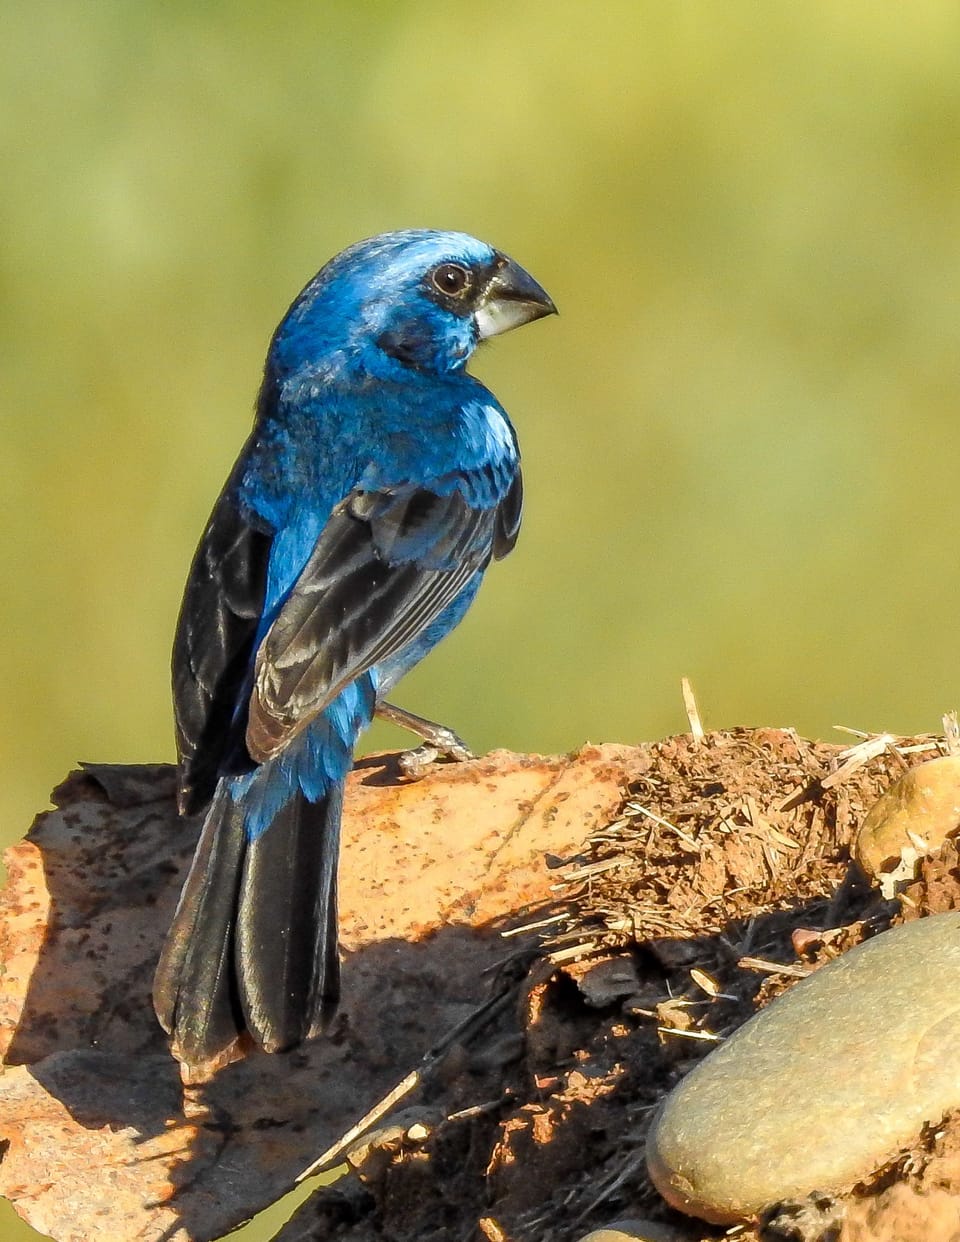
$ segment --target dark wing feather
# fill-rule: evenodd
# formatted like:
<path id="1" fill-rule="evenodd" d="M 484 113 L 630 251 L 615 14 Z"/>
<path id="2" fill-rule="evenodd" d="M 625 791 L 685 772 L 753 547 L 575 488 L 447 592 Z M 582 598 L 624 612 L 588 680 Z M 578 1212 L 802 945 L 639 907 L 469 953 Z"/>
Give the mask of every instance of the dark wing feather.
<path id="1" fill-rule="evenodd" d="M 200 810 L 210 801 L 224 762 L 242 741 L 243 713 L 237 714 L 238 702 L 245 689 L 264 600 L 272 535 L 247 523 L 230 499 L 231 479 L 213 511 L 193 561 L 179 617 L 173 651 L 173 684 L 177 741 L 180 763 L 178 798 L 181 812 L 187 814 Z"/>
<path id="2" fill-rule="evenodd" d="M 516 543 L 521 525 L 523 494 L 522 475 L 518 469 L 508 492 L 498 507 L 496 517 L 496 526 L 493 551 L 494 559 L 501 560 L 512 551 Z"/>
<path id="3" fill-rule="evenodd" d="M 257 652 L 246 739 L 249 753 L 259 761 L 276 754 L 356 677 L 396 653 L 432 623 L 451 604 L 475 572 L 487 566 L 501 535 L 498 508 L 472 508 L 457 489 L 443 495 L 413 485 L 396 490 L 353 494 L 335 508 L 301 574 Z"/>

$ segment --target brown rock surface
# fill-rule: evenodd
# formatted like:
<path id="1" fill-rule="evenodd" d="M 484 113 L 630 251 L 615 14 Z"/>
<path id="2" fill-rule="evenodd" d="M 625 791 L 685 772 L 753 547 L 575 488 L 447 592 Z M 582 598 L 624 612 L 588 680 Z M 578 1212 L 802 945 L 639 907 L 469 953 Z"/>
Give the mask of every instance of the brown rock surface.
<path id="1" fill-rule="evenodd" d="M 344 1006 L 332 1033 L 303 1054 L 249 1057 L 185 1093 L 147 1002 L 152 970 L 197 831 L 172 816 L 169 769 L 99 769 L 71 778 L 57 793 L 58 805 L 8 857 L 12 875 L 0 909 L 0 1031 L 9 1064 L 0 1081 L 0 1188 L 37 1227 L 63 1239 L 210 1239 L 277 1197 L 300 1171 L 413 1068 L 431 1046 L 493 995 L 504 999 L 432 1061 L 419 1090 L 378 1121 L 379 1139 L 353 1146 L 356 1171 L 311 1199 L 278 1236 L 296 1242 L 448 1242 L 571 1242 L 617 1218 L 662 1222 L 686 1239 L 718 1238 L 720 1232 L 669 1211 L 647 1180 L 643 1162 L 644 1129 L 665 1093 L 712 1047 L 793 982 L 889 924 L 960 907 L 960 857 L 953 839 L 927 860 L 899 902 L 884 900 L 848 870 L 849 846 L 868 808 L 908 765 L 938 752 L 934 739 L 910 739 L 854 765 L 843 751 L 775 728 L 670 738 L 653 746 L 588 748 L 569 759 L 496 755 L 459 767 L 434 768 L 422 783 L 406 785 L 388 757 L 363 762 L 353 776 L 343 859 Z M 850 1241 L 946 1242 L 960 1181 L 954 1174 L 960 1127 L 950 1118 L 841 1201 Z M 758 1225 L 741 1231 L 738 1242 L 797 1236 Z"/>
<path id="2" fill-rule="evenodd" d="M 403 783 L 390 756 L 365 759 L 354 772 L 347 801 L 341 874 L 341 929 L 346 955 L 343 1004 L 333 1033 L 304 1052 L 282 1056 L 252 1055 L 182 1097 L 178 1074 L 152 1013 L 149 996 L 156 957 L 190 859 L 198 825 L 176 819 L 169 767 L 93 767 L 72 776 L 53 794 L 57 809 L 41 816 L 27 838 L 6 852 L 9 882 L 0 903 L 0 1046 L 6 1065 L 0 1084 L 1 1191 L 36 1228 L 61 1240 L 216 1238 L 280 1196 L 309 1162 L 347 1129 L 445 1034 L 489 996 L 491 971 L 511 948 L 499 935 L 517 909 L 536 909 L 552 897 L 545 855 L 573 850 L 591 824 L 610 819 L 641 759 L 630 747 L 587 747 L 572 758 L 495 755 L 460 766 L 438 767 L 421 783 Z"/>

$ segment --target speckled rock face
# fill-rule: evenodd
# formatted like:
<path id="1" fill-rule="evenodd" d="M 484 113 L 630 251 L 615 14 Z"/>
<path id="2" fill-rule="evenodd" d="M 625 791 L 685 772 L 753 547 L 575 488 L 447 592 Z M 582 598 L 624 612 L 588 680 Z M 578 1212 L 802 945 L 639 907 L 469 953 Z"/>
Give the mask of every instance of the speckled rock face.
<path id="1" fill-rule="evenodd" d="M 960 913 L 950 912 L 889 930 L 828 964 L 768 1006 L 686 1076 L 665 1101 L 648 1137 L 647 1158 L 650 1176 L 665 1199 L 682 1210 L 720 1224 L 748 1218 L 778 1200 L 800 1198 L 814 1190 L 841 1190 L 866 1176 L 960 1102 Z"/>

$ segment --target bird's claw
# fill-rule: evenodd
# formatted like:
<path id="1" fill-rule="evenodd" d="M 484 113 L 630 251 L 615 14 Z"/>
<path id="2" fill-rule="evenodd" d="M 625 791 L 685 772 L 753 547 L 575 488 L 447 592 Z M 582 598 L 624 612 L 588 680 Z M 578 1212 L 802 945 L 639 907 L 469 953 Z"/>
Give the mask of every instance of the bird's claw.
<path id="1" fill-rule="evenodd" d="M 400 772 L 409 780 L 418 780 L 425 776 L 428 769 L 434 762 L 464 762 L 475 757 L 463 741 L 451 730 L 440 726 L 430 741 L 417 748 L 402 752 L 399 757 Z"/>

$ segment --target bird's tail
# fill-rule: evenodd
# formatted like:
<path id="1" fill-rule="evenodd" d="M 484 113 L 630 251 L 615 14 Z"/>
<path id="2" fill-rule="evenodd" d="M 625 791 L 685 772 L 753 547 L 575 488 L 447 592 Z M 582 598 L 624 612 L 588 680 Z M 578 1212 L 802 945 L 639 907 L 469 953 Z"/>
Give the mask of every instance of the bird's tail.
<path id="1" fill-rule="evenodd" d="M 192 1065 L 212 1061 L 247 1030 L 261 1047 L 270 1052 L 286 1050 L 317 1034 L 335 1007 L 339 993 L 336 881 L 343 785 L 335 782 L 319 801 L 309 802 L 298 789 L 274 815 L 268 827 L 256 835 L 248 833 L 243 799 L 232 798 L 227 780 L 222 780 L 206 817 L 197 849 L 156 973 L 153 997 L 159 1021 L 172 1036 L 178 1058 Z"/>

